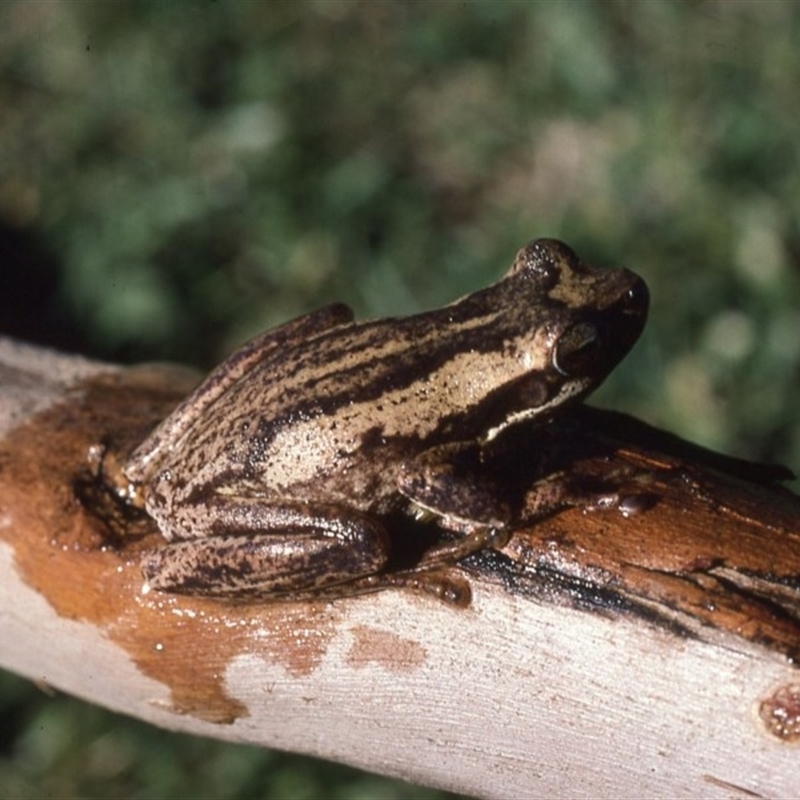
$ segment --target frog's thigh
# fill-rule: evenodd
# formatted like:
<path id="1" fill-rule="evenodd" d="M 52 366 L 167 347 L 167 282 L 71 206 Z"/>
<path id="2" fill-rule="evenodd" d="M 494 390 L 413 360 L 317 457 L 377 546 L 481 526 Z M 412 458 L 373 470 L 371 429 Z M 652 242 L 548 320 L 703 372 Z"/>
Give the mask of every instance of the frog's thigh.
<path id="1" fill-rule="evenodd" d="M 389 547 L 386 531 L 379 522 L 351 510 L 327 506 L 264 506 L 263 502 L 227 501 L 223 524 L 230 532 L 170 543 L 146 555 L 142 561 L 142 568 L 148 587 L 159 590 L 224 597 L 273 596 L 311 592 L 373 574 L 385 566 Z"/>

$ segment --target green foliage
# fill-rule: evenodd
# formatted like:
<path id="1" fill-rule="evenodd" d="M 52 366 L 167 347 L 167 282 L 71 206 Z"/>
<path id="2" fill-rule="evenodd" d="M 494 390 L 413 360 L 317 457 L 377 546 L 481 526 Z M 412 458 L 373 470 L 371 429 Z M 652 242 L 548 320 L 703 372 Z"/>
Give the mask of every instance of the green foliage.
<path id="1" fill-rule="evenodd" d="M 642 341 L 601 392 L 599 402 L 629 410 L 698 442 L 747 457 L 777 460 L 800 469 L 800 105 L 800 6 L 767 0 L 716 2 L 399 2 L 320 0 L 314 2 L 134 1 L 65 3 L 16 1 L 0 4 L 0 288 L 0 326 L 10 332 L 81 347 L 94 356 L 119 359 L 174 358 L 209 366 L 249 334 L 333 299 L 346 300 L 363 316 L 407 313 L 447 301 L 499 276 L 523 242 L 540 235 L 562 237 L 591 261 L 626 264 L 646 277 L 653 295 L 652 317 Z M 283 764 L 283 758 L 189 740 L 161 747 L 171 736 L 85 708 L 39 699 L 14 739 L 0 764 L 3 796 L 62 795 L 313 796 L 319 768 L 303 767 L 302 778 L 268 778 L 264 764 Z M 106 742 L 124 764 L 113 777 L 92 771 Z M 212 760 L 232 780 L 222 787 L 199 766 Z M 72 746 L 56 740 L 66 724 L 76 731 Z M 378 795 L 350 784 L 352 797 Z"/>

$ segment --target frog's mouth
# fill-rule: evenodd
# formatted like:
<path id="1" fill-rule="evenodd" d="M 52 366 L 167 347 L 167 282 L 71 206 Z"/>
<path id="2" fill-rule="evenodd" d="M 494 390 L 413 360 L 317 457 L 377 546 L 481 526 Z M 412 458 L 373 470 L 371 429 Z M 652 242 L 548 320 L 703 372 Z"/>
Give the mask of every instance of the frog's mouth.
<path id="1" fill-rule="evenodd" d="M 488 424 L 481 439 L 482 443 L 489 443 L 507 428 L 520 422 L 537 418 L 545 418 L 554 410 L 583 396 L 597 384 L 589 378 L 582 377 L 566 381 L 556 381 L 547 373 L 533 373 L 520 378 L 514 392 L 507 395 L 507 403 L 518 410 L 506 411 L 498 407 L 493 408 L 492 416 L 499 420 L 496 424 Z"/>

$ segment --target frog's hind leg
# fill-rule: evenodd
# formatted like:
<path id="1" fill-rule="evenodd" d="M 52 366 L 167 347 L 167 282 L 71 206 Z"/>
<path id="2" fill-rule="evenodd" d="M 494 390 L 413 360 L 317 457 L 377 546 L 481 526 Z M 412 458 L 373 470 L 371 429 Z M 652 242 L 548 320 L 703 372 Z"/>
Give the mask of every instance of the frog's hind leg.
<path id="1" fill-rule="evenodd" d="M 344 584 L 363 578 L 382 570 L 388 559 L 388 534 L 381 523 L 357 512 L 328 505 L 268 506 L 258 502 L 231 500 L 226 504 L 224 532 L 209 528 L 199 537 L 173 541 L 146 554 L 141 563 L 146 589 L 232 599 L 302 597 Z"/>

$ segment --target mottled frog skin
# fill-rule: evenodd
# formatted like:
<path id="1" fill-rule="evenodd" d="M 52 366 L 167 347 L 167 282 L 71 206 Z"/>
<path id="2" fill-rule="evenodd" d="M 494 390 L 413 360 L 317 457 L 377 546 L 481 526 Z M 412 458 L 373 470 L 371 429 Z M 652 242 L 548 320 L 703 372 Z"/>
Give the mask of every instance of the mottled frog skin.
<path id="1" fill-rule="evenodd" d="M 426 474 L 445 472 L 449 462 L 466 450 L 486 447 L 503 431 L 525 420 L 544 418 L 595 389 L 637 340 L 647 316 L 647 289 L 639 277 L 624 269 L 595 269 L 582 262 L 565 244 L 552 240 L 536 240 L 521 250 L 507 274 L 498 282 L 442 308 L 408 317 L 356 322 L 347 306 L 332 305 L 262 334 L 227 359 L 133 453 L 123 470 L 168 543 L 143 562 L 149 588 L 223 596 L 302 596 L 326 590 L 330 596 L 378 586 L 390 549 L 381 516 L 424 508 L 445 528 L 461 532 L 457 540 L 435 547 L 420 560 L 416 574 L 447 564 L 495 541 L 505 525 L 462 469 L 453 502 L 427 489 Z"/>

